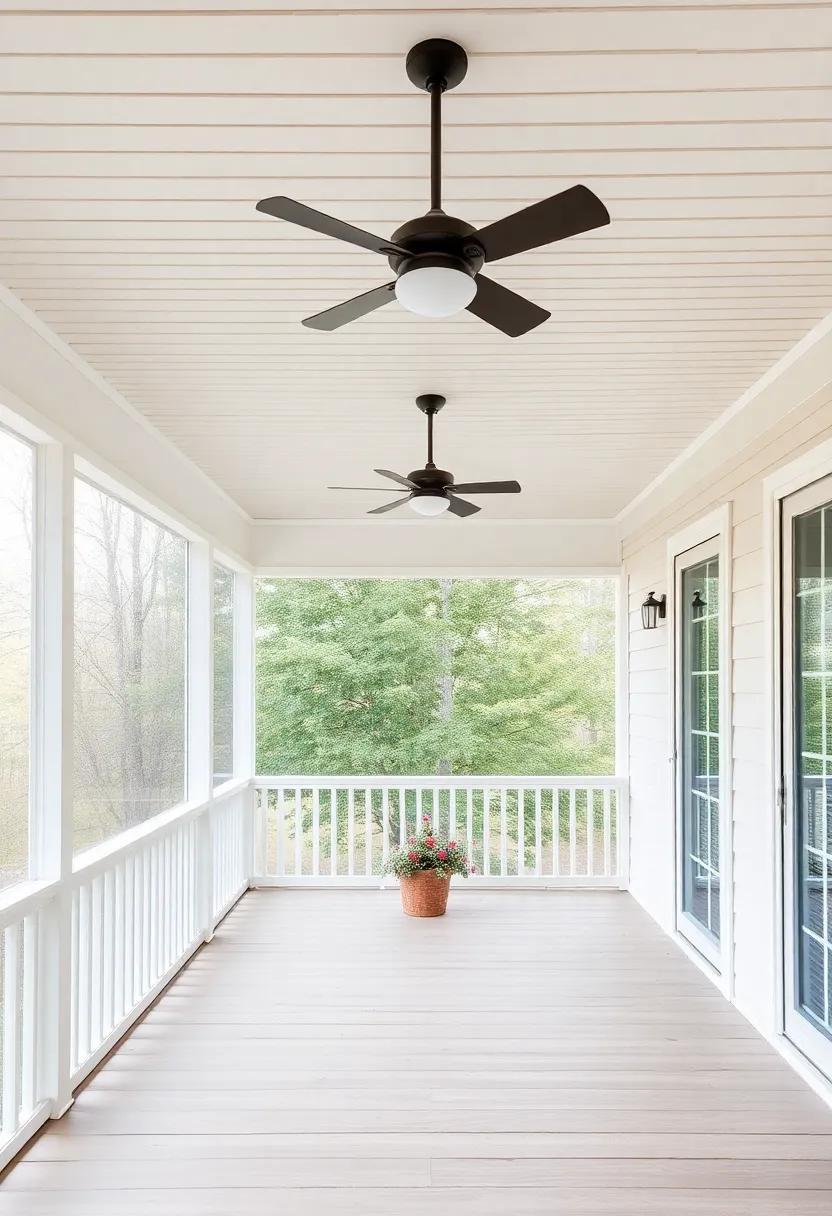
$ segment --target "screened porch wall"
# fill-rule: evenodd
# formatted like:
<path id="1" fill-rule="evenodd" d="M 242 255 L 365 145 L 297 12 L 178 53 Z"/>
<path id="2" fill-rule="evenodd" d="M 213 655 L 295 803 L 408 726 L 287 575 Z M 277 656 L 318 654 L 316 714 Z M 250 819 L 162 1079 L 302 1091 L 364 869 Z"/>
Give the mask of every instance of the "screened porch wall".
<path id="1" fill-rule="evenodd" d="M 669 591 L 668 539 L 709 513 L 730 503 L 732 559 L 731 581 L 732 619 L 730 642 L 731 655 L 733 866 L 733 972 L 727 983 L 739 1008 L 765 1035 L 775 1035 L 778 1001 L 775 810 L 770 770 L 771 661 L 766 626 L 764 479 L 777 469 L 832 436 L 832 388 L 828 385 L 801 398 L 804 386 L 795 375 L 791 400 L 781 395 L 777 425 L 751 431 L 752 439 L 736 446 L 730 458 L 713 462 L 713 469 L 639 528 L 623 534 L 622 557 L 629 602 L 628 746 L 631 838 L 630 891 L 670 934 L 675 926 L 675 857 L 672 753 L 673 713 L 669 647 L 670 620 L 652 632 L 642 629 L 640 606 L 648 591 Z M 722 451 L 733 446 L 723 438 Z M 656 498 L 669 494 L 667 484 Z"/>

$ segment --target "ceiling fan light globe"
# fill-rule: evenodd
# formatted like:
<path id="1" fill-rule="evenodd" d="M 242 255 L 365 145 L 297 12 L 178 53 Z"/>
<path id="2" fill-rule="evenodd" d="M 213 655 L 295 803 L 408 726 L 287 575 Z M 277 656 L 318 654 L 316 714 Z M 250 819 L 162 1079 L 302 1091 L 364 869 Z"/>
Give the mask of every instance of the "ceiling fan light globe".
<path id="1" fill-rule="evenodd" d="M 449 317 L 467 308 L 476 295 L 477 285 L 473 277 L 464 271 L 453 267 L 432 265 L 417 267 L 403 272 L 396 282 L 395 293 L 400 304 L 407 310 L 417 315 L 436 318 Z"/>
<path id="2" fill-rule="evenodd" d="M 447 511 L 450 505 L 448 498 L 440 495 L 424 495 L 415 495 L 410 501 L 409 505 L 414 512 L 424 517 L 436 517 Z"/>

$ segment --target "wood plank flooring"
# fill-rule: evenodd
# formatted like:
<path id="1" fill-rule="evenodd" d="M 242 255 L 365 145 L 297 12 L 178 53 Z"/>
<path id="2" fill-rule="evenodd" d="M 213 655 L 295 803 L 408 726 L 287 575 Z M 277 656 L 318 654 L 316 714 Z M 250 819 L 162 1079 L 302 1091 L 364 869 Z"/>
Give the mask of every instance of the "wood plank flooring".
<path id="1" fill-rule="evenodd" d="M 468 1216 L 650 1216 L 827 1216 L 832 1208 L 832 1114 L 626 895 L 603 892 L 455 892 L 445 919 L 417 921 L 402 917 L 396 892 L 261 891 L 249 894 L 83 1092 L 66 1118 L 50 1126 L 0 1184 L 0 1216 L 365 1216 L 444 1216 L 453 1210 Z"/>

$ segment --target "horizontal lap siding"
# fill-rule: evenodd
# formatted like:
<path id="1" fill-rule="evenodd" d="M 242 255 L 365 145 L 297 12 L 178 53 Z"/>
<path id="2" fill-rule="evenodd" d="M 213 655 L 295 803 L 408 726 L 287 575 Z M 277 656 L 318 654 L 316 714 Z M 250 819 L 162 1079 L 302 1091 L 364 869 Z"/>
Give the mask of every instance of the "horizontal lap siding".
<path id="1" fill-rule="evenodd" d="M 672 709 L 669 692 L 667 627 L 648 634 L 641 628 L 640 605 L 648 591 L 667 592 L 667 538 L 710 511 L 730 501 L 733 515 L 732 631 L 735 992 L 737 1003 L 758 1025 L 771 1028 L 775 996 L 773 806 L 766 765 L 768 715 L 764 585 L 763 481 L 773 470 L 832 435 L 832 392 L 828 389 L 809 398 L 751 445 L 731 456 L 682 501 L 623 540 L 623 563 L 629 582 L 629 748 L 631 839 L 631 885 L 633 894 L 664 927 L 672 928 L 674 920 L 674 842 L 670 757 L 672 746 Z"/>

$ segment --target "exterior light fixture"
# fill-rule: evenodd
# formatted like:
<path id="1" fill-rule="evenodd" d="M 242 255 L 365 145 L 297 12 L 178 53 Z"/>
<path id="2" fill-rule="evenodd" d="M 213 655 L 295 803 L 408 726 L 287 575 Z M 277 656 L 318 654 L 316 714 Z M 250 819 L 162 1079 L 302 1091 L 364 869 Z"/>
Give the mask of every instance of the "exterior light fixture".
<path id="1" fill-rule="evenodd" d="M 706 602 L 702 598 L 701 591 L 697 590 L 694 593 L 691 606 L 695 617 L 699 617 L 703 615 L 706 610 L 707 606 Z"/>
<path id="2" fill-rule="evenodd" d="M 641 607 L 642 622 L 644 630 L 657 628 L 659 620 L 664 620 L 666 615 L 666 596 L 662 595 L 657 599 L 651 590 Z"/>

